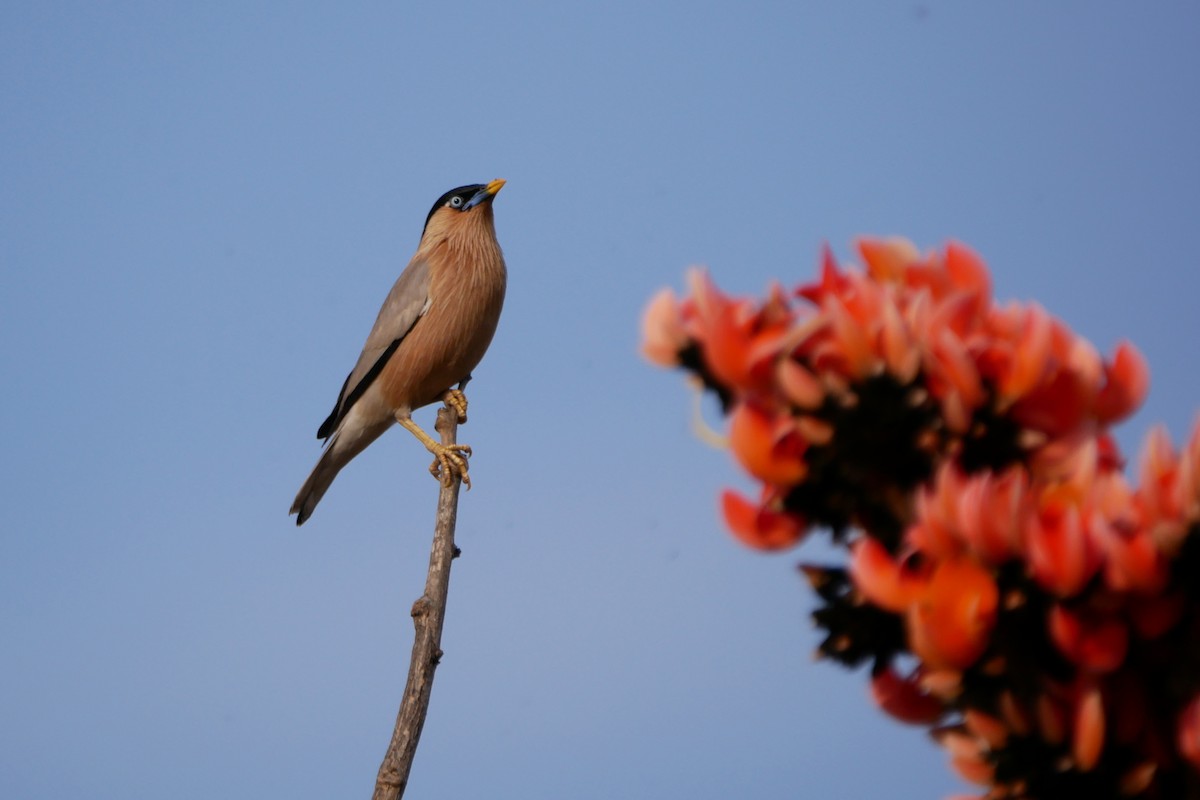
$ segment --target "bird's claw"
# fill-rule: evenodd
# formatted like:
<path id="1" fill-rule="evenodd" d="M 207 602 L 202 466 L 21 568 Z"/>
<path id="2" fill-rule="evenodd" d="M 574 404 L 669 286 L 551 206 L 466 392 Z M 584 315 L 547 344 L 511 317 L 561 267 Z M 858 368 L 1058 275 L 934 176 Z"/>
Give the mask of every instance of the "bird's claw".
<path id="1" fill-rule="evenodd" d="M 449 487 L 455 478 L 459 478 L 467 489 L 471 488 L 471 483 L 468 472 L 468 459 L 472 451 L 470 446 L 461 444 L 445 445 L 438 444 L 437 449 L 433 450 L 435 457 L 429 468 L 430 473 L 445 486 Z"/>
<path id="2" fill-rule="evenodd" d="M 460 389 L 449 389 L 443 397 L 443 401 L 448 409 L 452 410 L 456 413 L 459 425 L 467 423 L 467 412 L 468 402 L 465 393 Z"/>

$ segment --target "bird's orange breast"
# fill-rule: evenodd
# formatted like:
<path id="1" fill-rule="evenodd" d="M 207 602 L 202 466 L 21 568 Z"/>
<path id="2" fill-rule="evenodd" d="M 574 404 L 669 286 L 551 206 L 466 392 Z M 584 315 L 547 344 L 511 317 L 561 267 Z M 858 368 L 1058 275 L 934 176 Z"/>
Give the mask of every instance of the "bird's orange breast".
<path id="1" fill-rule="evenodd" d="M 429 307 L 403 340 L 378 377 L 384 400 L 394 409 L 413 409 L 438 401 L 447 390 L 468 376 L 485 354 L 497 328 L 506 289 L 506 268 L 492 228 L 490 216 L 481 214 L 482 219 L 469 221 L 464 230 L 452 230 L 448 236 L 432 244 L 427 255 L 430 265 Z"/>

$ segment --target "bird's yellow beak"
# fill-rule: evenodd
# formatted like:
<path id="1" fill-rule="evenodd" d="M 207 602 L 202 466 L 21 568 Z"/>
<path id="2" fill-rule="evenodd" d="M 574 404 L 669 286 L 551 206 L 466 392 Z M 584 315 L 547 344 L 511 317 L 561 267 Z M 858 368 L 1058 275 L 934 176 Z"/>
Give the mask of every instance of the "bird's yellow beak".
<path id="1" fill-rule="evenodd" d="M 481 204 L 491 202 L 494 197 L 507 182 L 502 179 L 495 179 L 485 186 L 480 187 L 471 198 L 462 206 L 462 210 L 465 211 Z"/>

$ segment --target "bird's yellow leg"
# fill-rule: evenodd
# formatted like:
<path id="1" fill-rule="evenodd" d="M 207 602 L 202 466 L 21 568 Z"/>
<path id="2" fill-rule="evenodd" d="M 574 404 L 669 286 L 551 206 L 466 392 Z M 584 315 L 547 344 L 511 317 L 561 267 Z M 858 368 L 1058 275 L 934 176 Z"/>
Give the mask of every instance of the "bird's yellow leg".
<path id="1" fill-rule="evenodd" d="M 455 477 L 460 478 L 466 487 L 470 488 L 467 459 L 472 453 L 470 446 L 462 444 L 444 445 L 435 440 L 425 432 L 409 417 L 397 417 L 397 422 L 416 437 L 435 457 L 429 469 L 432 475 L 448 487 Z"/>
<path id="2" fill-rule="evenodd" d="M 459 424 L 465 424 L 467 421 L 467 410 L 468 402 L 463 389 L 455 388 L 447 391 L 443 397 L 443 401 L 447 407 L 455 411 L 457 415 Z"/>

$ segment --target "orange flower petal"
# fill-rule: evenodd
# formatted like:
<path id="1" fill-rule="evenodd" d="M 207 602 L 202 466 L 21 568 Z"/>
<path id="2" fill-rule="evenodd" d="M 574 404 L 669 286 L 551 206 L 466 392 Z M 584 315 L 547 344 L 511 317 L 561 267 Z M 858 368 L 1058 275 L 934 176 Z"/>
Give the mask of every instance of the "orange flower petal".
<path id="1" fill-rule="evenodd" d="M 917 346 L 895 303 L 890 300 L 882 304 L 881 348 L 888 372 L 904 385 L 914 380 L 920 368 L 921 360 L 921 351 Z"/>
<path id="2" fill-rule="evenodd" d="M 998 381 L 998 390 L 1003 405 L 1007 405 L 1029 393 L 1051 371 L 1051 317 L 1036 303 L 1025 312 L 1019 340 L 1015 343 L 1010 364 Z"/>
<path id="3" fill-rule="evenodd" d="M 741 465 L 755 478 L 776 486 L 790 486 L 802 481 L 808 470 L 804 456 L 807 446 L 789 415 L 769 413 L 761 404 L 751 401 L 743 401 L 736 406 L 730 416 L 729 448 Z"/>
<path id="4" fill-rule="evenodd" d="M 1077 767 L 1084 772 L 1092 770 L 1098 762 L 1103 748 L 1105 736 L 1105 718 L 1102 698 L 1099 686 L 1093 683 L 1088 685 L 1076 706 L 1072 747 L 1072 751 Z"/>
<path id="5" fill-rule="evenodd" d="M 987 743 L 990 749 L 994 750 L 1002 748 L 1007 741 L 1009 729 L 1001 720 L 977 709 L 969 708 L 964 711 L 964 723 L 967 729 Z"/>
<path id="6" fill-rule="evenodd" d="M 930 326 L 931 330 L 947 333 L 966 341 L 982 321 L 977 297 L 967 293 L 957 292 L 937 301 L 934 306 Z"/>
<path id="7" fill-rule="evenodd" d="M 1011 690 L 1006 690 L 1001 693 L 998 703 L 1000 712 L 1008 729 L 1020 736 L 1027 736 L 1032 729 L 1033 719 L 1028 709 L 1019 701 Z"/>
<path id="8" fill-rule="evenodd" d="M 825 398 L 825 388 L 819 379 L 809 370 L 793 358 L 782 358 L 776 367 L 776 377 L 779 388 L 788 400 L 800 408 L 811 410 L 821 406 Z"/>
<path id="9" fill-rule="evenodd" d="M 979 740 L 960 729 L 950 729 L 935 732 L 934 737 L 950 754 L 952 767 L 965 779 L 971 782 L 985 785 L 992 782 L 994 775 L 994 768 L 986 759 L 983 749 Z"/>
<path id="10" fill-rule="evenodd" d="M 919 672 L 920 676 L 920 685 L 924 691 L 946 702 L 955 701 L 962 693 L 962 674 L 959 670 L 945 669 L 935 670 L 922 668 Z"/>
<path id="11" fill-rule="evenodd" d="M 1059 370 L 1036 386 L 1033 390 L 1017 401 L 1013 408 L 1013 418 L 1023 426 L 1047 433 L 1053 436 L 1064 436 L 1082 423 L 1088 402 L 1088 394 L 1084 384 L 1076 373 L 1066 370 Z"/>
<path id="12" fill-rule="evenodd" d="M 825 297 L 839 293 L 845 288 L 846 278 L 840 271 L 832 251 L 826 243 L 822 249 L 821 275 L 818 282 L 801 286 L 796 290 L 796 294 L 809 300 L 816 305 L 821 305 Z"/>
<path id="13" fill-rule="evenodd" d="M 1184 708 L 1179 717 L 1176 727 L 1176 743 L 1180 754 L 1189 761 L 1194 769 L 1200 770 L 1200 695 L 1196 695 Z"/>
<path id="14" fill-rule="evenodd" d="M 923 690 L 915 674 L 902 679 L 889 665 L 871 677 L 871 694 L 876 703 L 888 714 L 899 721 L 911 724 L 930 724 L 939 720 L 945 711 L 945 707 L 940 700 Z"/>
<path id="15" fill-rule="evenodd" d="M 1066 735 L 1066 714 L 1060 705 L 1046 694 L 1040 694 L 1036 702 L 1036 714 L 1039 731 L 1044 741 L 1053 745 L 1061 744 L 1064 740 Z"/>
<path id="16" fill-rule="evenodd" d="M 984 394 L 979 372 L 961 340 L 950 331 L 945 330 L 934 340 L 932 350 L 933 368 L 939 379 L 945 382 L 947 389 L 934 393 L 942 396 L 953 393 L 957 394 L 968 411 L 972 411 L 982 403 Z"/>
<path id="17" fill-rule="evenodd" d="M 712 375 L 731 388 L 744 389 L 753 387 L 751 373 L 754 342 L 747 325 L 738 318 L 750 312 L 746 309 L 739 309 L 727 301 L 718 304 L 710 300 L 712 311 L 703 319 L 702 338 L 704 361 Z"/>
<path id="18" fill-rule="evenodd" d="M 878 282 L 897 282 L 903 277 L 906 267 L 919 259 L 920 255 L 916 247 L 906 239 L 898 238 L 883 239 L 865 238 L 857 241 L 857 247 L 864 260 L 868 274 Z"/>
<path id="19" fill-rule="evenodd" d="M 1062 597 L 1068 597 L 1079 593 L 1099 568 L 1099 560 L 1082 526 L 1078 509 L 1071 504 L 1061 509 L 1046 509 L 1032 519 L 1027 534 L 1028 557 L 1035 577 L 1042 586 Z"/>
<path id="20" fill-rule="evenodd" d="M 796 429 L 800 436 L 811 445 L 820 446 L 828 444 L 834 438 L 835 430 L 832 424 L 814 416 L 806 415 L 800 415 L 795 418 Z"/>
<path id="21" fill-rule="evenodd" d="M 1047 627 L 1051 640 L 1062 654 L 1082 668 L 1095 673 L 1106 673 L 1117 669 L 1124 661 L 1128 648 L 1128 632 L 1124 622 L 1114 617 L 1076 613 L 1057 603 L 1049 611 Z"/>
<path id="22" fill-rule="evenodd" d="M 971 249 L 962 243 L 951 241 L 946 248 L 944 265 L 953 286 L 962 291 L 978 296 L 983 303 L 989 302 L 991 289 L 990 273 L 982 258 Z"/>
<path id="23" fill-rule="evenodd" d="M 1176 519 L 1182 515 L 1182 507 L 1178 504 L 1179 494 L 1175 489 L 1178 472 L 1179 461 L 1165 428 L 1156 424 L 1146 436 L 1140 457 L 1138 494 L 1146 514 L 1153 523 Z"/>
<path id="24" fill-rule="evenodd" d="M 1200 519 L 1200 418 L 1193 425 L 1192 431 L 1180 457 L 1173 501 L 1187 520 L 1193 523 Z"/>
<path id="25" fill-rule="evenodd" d="M 993 782 L 994 776 L 994 767 L 980 756 L 959 756 L 951 759 L 951 766 L 964 780 L 981 785 L 987 785 Z"/>
<path id="26" fill-rule="evenodd" d="M 980 515 L 976 523 L 967 533 L 975 551 L 993 565 L 998 566 L 1022 552 L 1024 531 L 1027 524 L 1030 510 L 1027 500 L 1029 489 L 1029 477 L 1025 470 L 1019 467 L 1008 470 L 996 478 L 985 477 L 979 480 L 986 488 L 980 507 Z"/>
<path id="27" fill-rule="evenodd" d="M 751 502 L 735 492 L 727 489 L 721 496 L 722 513 L 726 523 L 736 539 L 755 550 L 774 551 L 786 549 L 797 544 L 804 536 L 805 526 L 802 520 L 795 515 L 784 512 L 776 512 Z"/>
<path id="28" fill-rule="evenodd" d="M 965 669 L 977 661 L 987 649 L 996 618 L 999 596 L 996 584 L 991 574 L 966 557 L 941 562 L 936 565 L 924 590 L 906 614 L 906 628 L 912 651 L 933 668 Z"/>
<path id="29" fill-rule="evenodd" d="M 1149 388 L 1149 369 L 1142 354 L 1129 342 L 1121 342 L 1118 346 L 1111 365 L 1105 365 L 1105 384 L 1096 401 L 1096 415 L 1101 422 L 1107 424 L 1127 416 L 1139 407 L 1144 400 Z"/>
<path id="30" fill-rule="evenodd" d="M 1186 606 L 1186 597 L 1181 593 L 1177 591 L 1165 595 L 1145 597 L 1134 596 L 1130 598 L 1127 610 L 1135 631 L 1143 638 L 1150 640 L 1158 638 L 1174 627 L 1182 617 Z"/>
<path id="31" fill-rule="evenodd" d="M 693 313 L 688 330 L 701 346 L 705 364 L 712 375 L 730 388 L 745 391 L 760 391 L 770 387 L 774 374 L 773 362 L 783 348 L 791 324 L 790 313 L 778 293 L 759 308 L 747 300 L 736 300 L 720 292 L 703 270 L 692 270 L 688 275 Z"/>
<path id="32" fill-rule="evenodd" d="M 903 613 L 915 599 L 920 588 L 920 580 L 895 561 L 885 547 L 872 537 L 863 536 L 851 545 L 848 571 L 856 587 L 873 604 L 894 613 Z"/>
<path id="33" fill-rule="evenodd" d="M 871 373 L 878 360 L 871 345 L 871 337 L 866 327 L 851 314 L 839 298 L 831 296 L 826 299 L 823 308 L 831 323 L 832 342 L 846 372 L 848 378 L 863 378 Z"/>
<path id="34" fill-rule="evenodd" d="M 1145 761 L 1125 771 L 1118 784 L 1118 789 L 1123 796 L 1134 797 L 1142 795 L 1150 786 L 1157 772 L 1158 765 L 1151 761 Z"/>
<path id="35" fill-rule="evenodd" d="M 1117 591 L 1134 591 L 1147 594 L 1156 594 L 1162 590 L 1169 577 L 1168 564 L 1148 530 L 1128 530 L 1121 526 L 1102 522 L 1092 526 L 1093 530 L 1098 532 L 1105 554 L 1105 581 L 1109 587 Z"/>
<path id="36" fill-rule="evenodd" d="M 967 480 L 955 463 L 948 461 L 937 471 L 933 485 L 924 487 L 918 492 L 916 500 L 917 522 L 906 533 L 907 541 L 916 549 L 923 553 L 941 558 L 955 557 L 964 551 L 966 542 L 961 534 L 961 499 L 966 490 Z"/>

